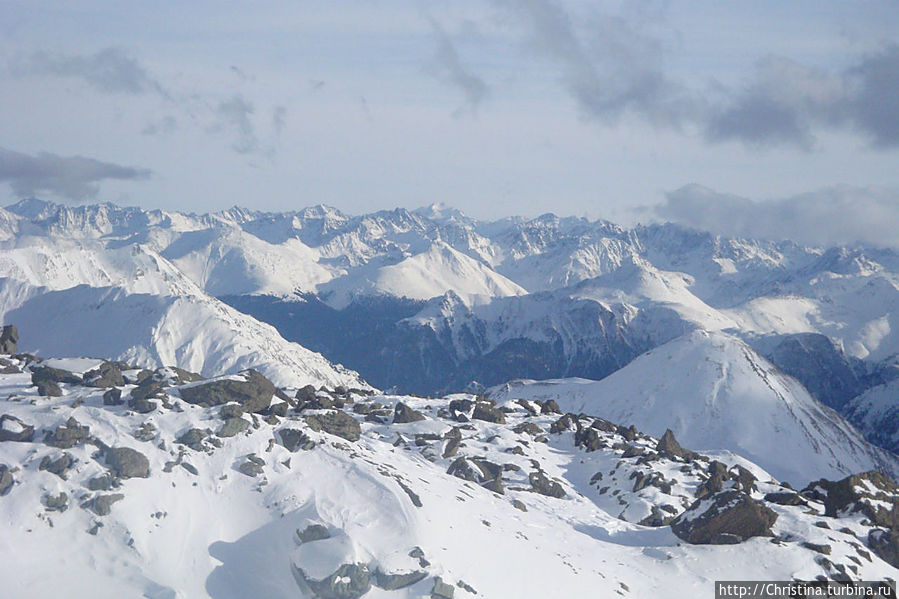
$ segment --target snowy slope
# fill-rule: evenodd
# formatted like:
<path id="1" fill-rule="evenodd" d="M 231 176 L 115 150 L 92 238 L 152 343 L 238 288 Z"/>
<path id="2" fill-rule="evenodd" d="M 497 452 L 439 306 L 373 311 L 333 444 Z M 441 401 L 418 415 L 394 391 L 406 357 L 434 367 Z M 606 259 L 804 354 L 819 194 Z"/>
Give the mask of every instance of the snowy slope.
<path id="1" fill-rule="evenodd" d="M 628 442 L 619 432 L 600 432 L 603 447 L 589 453 L 576 445 L 571 429 L 548 433 L 560 414 L 539 414 L 539 405 L 505 404 L 505 424 L 474 419 L 463 425 L 447 415 L 451 400 L 473 400 L 471 395 L 428 400 L 410 397 L 347 395 L 345 410 L 289 409 L 281 415 L 244 414 L 246 431 L 232 437 L 222 435 L 222 409 L 187 404 L 177 386 L 165 389 L 165 401 L 150 414 L 138 414 L 123 406 L 103 405 L 103 390 L 64 383 L 62 397 L 36 396 L 25 364 L 14 358 L 7 363 L 26 372 L 0 374 L 0 411 L 36 428 L 33 441 L 0 441 L 0 462 L 13 468 L 14 483 L 0 499 L 4 533 L 0 539 L 0 573 L 4 596 L 13 599 L 38 596 L 244 599 L 312 597 L 296 579 L 323 579 L 354 563 L 369 572 L 420 574 L 420 581 L 393 591 L 372 586 L 364 599 L 428 598 L 438 578 L 452 587 L 454 598 L 502 597 L 667 596 L 675 599 L 709 595 L 716 579 L 809 579 L 838 576 L 837 564 L 850 579 L 876 580 L 899 573 L 863 546 L 871 529 L 857 513 L 829 519 L 819 501 L 793 507 L 766 503 L 777 515 L 771 535 L 731 545 L 691 545 L 676 537 L 668 525 L 643 526 L 633 521 L 658 504 L 681 513 L 708 475 L 709 459 L 640 458 L 623 454 L 624 447 L 648 454 L 658 441 L 638 433 Z M 147 457 L 148 476 L 117 479 L 109 490 L 95 490 L 111 465 L 105 447 L 129 448 Z M 308 417 L 343 413 L 361 426 L 358 441 L 310 428 Z M 501 485 L 490 488 L 447 472 L 457 460 L 499 468 Z M 760 501 L 768 491 L 786 491 L 758 467 L 738 456 L 722 456 L 726 468 L 738 463 L 759 477 L 751 496 Z M 90 427 L 83 438 L 64 448 L 51 447 L 44 434 L 59 427 Z M 392 406 L 401 401 L 424 414 L 420 421 L 391 425 Z M 40 467 L 65 452 L 76 461 L 60 476 Z M 637 492 L 632 479 L 653 474 L 672 484 L 667 493 L 652 484 Z M 561 496 L 546 495 L 528 482 L 541 473 L 558 486 Z M 301 433 L 313 445 L 291 451 L 284 442 L 287 428 Z M 92 501 L 117 494 L 107 513 L 98 513 Z M 56 367 L 89 367 L 84 361 L 52 361 Z M 456 454 L 444 457 L 454 434 L 460 435 Z M 50 509 L 60 492 L 66 494 L 66 509 Z M 20 433 L 24 425 L 7 419 L 4 430 Z M 318 524 L 318 540 L 297 538 Z M 193 442 L 177 441 L 191 428 L 199 435 Z M 808 544 L 827 548 L 828 561 Z M 364 412 L 387 415 L 383 420 L 363 416 Z M 343 585 L 351 582 L 349 575 L 336 577 Z M 815 526 L 823 518 L 830 526 Z"/>
<path id="2" fill-rule="evenodd" d="M 882 467 L 899 473 L 899 460 L 867 443 L 842 417 L 816 400 L 795 380 L 783 374 L 741 341 L 723 334 L 698 331 L 650 351 L 601 381 L 575 380 L 513 382 L 494 389 L 491 396 L 499 401 L 514 398 L 537 399 L 556 399 L 565 411 L 594 413 L 616 422 L 629 423 L 657 436 L 670 427 L 685 446 L 699 450 L 727 449 L 746 457 L 781 479 L 801 485 L 817 477 L 829 477 Z"/>
<path id="3" fill-rule="evenodd" d="M 894 452 L 899 451 L 899 380 L 894 380 L 887 383 L 869 389 L 852 400 L 846 407 L 845 413 L 848 420 L 865 433 L 871 441 Z"/>

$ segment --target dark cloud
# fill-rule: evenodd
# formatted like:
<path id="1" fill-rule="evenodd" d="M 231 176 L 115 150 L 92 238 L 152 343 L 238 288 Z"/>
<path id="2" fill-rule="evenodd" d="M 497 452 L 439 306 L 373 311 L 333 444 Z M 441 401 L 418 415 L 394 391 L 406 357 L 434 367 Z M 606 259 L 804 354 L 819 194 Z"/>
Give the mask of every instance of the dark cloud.
<path id="1" fill-rule="evenodd" d="M 235 95 L 228 99 L 218 103 L 215 112 L 220 121 L 216 129 L 228 129 L 236 133 L 236 138 L 232 144 L 232 148 L 237 152 L 243 154 L 249 154 L 259 150 L 259 143 L 251 117 L 255 110 L 253 104 L 240 95 Z"/>
<path id="2" fill-rule="evenodd" d="M 524 0 L 510 5 L 525 21 L 531 33 L 531 45 L 560 66 L 563 84 L 587 115 L 608 122 L 615 122 L 627 111 L 635 112 L 656 125 L 678 126 L 698 111 L 698 100 L 690 96 L 687 90 L 665 75 L 662 47 L 658 41 L 637 31 L 625 18 L 598 14 L 591 17 L 585 27 L 576 28 L 570 15 L 558 4 L 549 0 Z"/>
<path id="3" fill-rule="evenodd" d="M 140 180 L 148 178 L 152 173 L 147 169 L 117 165 L 81 156 L 71 156 L 65 157 L 43 151 L 34 156 L 0 148 L 0 181 L 8 183 L 17 196 L 26 197 L 46 192 L 71 200 L 82 200 L 96 196 L 99 190 L 100 183 L 106 180 Z"/>
<path id="4" fill-rule="evenodd" d="M 652 209 L 652 216 L 731 237 L 746 237 L 796 241 L 805 244 L 819 246 L 860 243 L 869 245 L 899 247 L 899 230 L 895 227 L 899 219 L 899 191 L 876 188 L 863 188 L 844 185 L 827 188 L 783 199 L 755 201 L 743 197 L 721 193 L 694 183 L 667 194 L 665 203 Z"/>
<path id="5" fill-rule="evenodd" d="M 463 65 L 452 41 L 443 28 L 436 23 L 432 22 L 432 26 L 437 39 L 438 46 L 434 58 L 434 72 L 437 77 L 461 91 L 465 99 L 466 104 L 471 111 L 475 112 L 480 104 L 487 95 L 488 88 L 485 82 L 479 77 L 473 74 Z"/>
<path id="6" fill-rule="evenodd" d="M 13 59 L 10 64 L 10 71 L 17 76 L 47 76 L 80 79 L 97 90 L 108 93 L 118 93 L 139 94 L 152 92 L 166 95 L 164 89 L 135 58 L 120 48 L 105 48 L 93 54 L 60 55 L 39 51 L 28 56 Z"/>
<path id="7" fill-rule="evenodd" d="M 891 44 L 876 53 L 860 57 L 852 67 L 837 73 L 805 66 L 783 57 L 770 56 L 760 60 L 743 85 L 730 89 L 719 84 L 710 90 L 691 89 L 667 74 L 663 44 L 651 31 L 640 11 L 629 11 L 630 17 L 596 14 L 575 19 L 555 0 L 496 0 L 526 24 L 530 46 L 557 65 L 562 83 L 587 116 L 611 124 L 628 112 L 658 127 L 679 128 L 688 124 L 712 142 L 736 141 L 755 147 L 793 145 L 807 150 L 814 149 L 819 134 L 825 130 L 850 130 L 868 139 L 877 148 L 899 147 L 899 45 Z M 651 18 L 657 23 L 663 17 L 655 13 Z"/>

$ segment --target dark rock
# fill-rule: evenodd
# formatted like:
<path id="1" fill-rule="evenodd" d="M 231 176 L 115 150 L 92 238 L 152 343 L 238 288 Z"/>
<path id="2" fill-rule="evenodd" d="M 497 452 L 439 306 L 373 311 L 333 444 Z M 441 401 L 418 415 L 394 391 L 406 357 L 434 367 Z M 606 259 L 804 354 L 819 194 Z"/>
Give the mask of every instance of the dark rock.
<path id="1" fill-rule="evenodd" d="M 17 343 L 19 338 L 17 327 L 13 325 L 4 325 L 0 334 L 0 354 L 8 354 L 10 355 L 18 353 Z"/>
<path id="2" fill-rule="evenodd" d="M 70 417 L 67 421 L 65 426 L 59 426 L 51 433 L 46 433 L 44 441 L 47 444 L 62 449 L 66 449 L 86 443 L 90 438 L 90 427 L 85 425 L 80 425 L 76 419 Z"/>
<path id="3" fill-rule="evenodd" d="M 707 498 L 697 500 L 672 523 L 672 530 L 680 538 L 692 544 L 735 544 L 754 536 L 772 536 L 771 528 L 777 518 L 777 514 L 761 502 L 754 500 L 747 494 L 730 488 Z"/>
<path id="4" fill-rule="evenodd" d="M 105 453 L 105 459 L 107 464 L 114 474 L 120 478 L 125 479 L 138 477 L 145 478 L 149 477 L 149 461 L 145 455 L 138 451 L 127 447 L 118 447 L 116 448 L 109 448 Z"/>
<path id="5" fill-rule="evenodd" d="M 394 424 L 407 423 L 421 421 L 426 419 L 425 415 L 419 411 L 413 409 L 401 402 L 398 402 L 395 407 L 393 421 Z"/>
<path id="6" fill-rule="evenodd" d="M 651 514 L 643 519 L 638 524 L 645 526 L 657 527 L 666 526 L 674 520 L 674 515 L 670 514 L 664 513 L 657 506 L 653 505 L 651 510 Z"/>
<path id="7" fill-rule="evenodd" d="M 112 504 L 124 499 L 124 495 L 120 493 L 114 493 L 116 494 L 98 495 L 82 505 L 82 507 L 91 511 L 99 516 L 105 516 L 110 513 Z"/>
<path id="8" fill-rule="evenodd" d="M 385 590 L 398 590 L 415 584 L 427 577 L 427 572 L 422 570 L 415 571 L 404 573 L 386 573 L 379 569 L 375 569 L 373 582 L 375 586 Z"/>
<path id="9" fill-rule="evenodd" d="M 447 471 L 447 474 L 465 480 L 476 482 L 480 482 L 481 475 L 479 470 L 475 470 L 466 458 L 460 456 L 450 465 Z"/>
<path id="10" fill-rule="evenodd" d="M 12 362 L 4 358 L 0 358 L 0 374 L 18 374 L 22 372 L 22 370 Z"/>
<path id="11" fill-rule="evenodd" d="M 113 362 L 103 362 L 99 367 L 84 374 L 83 380 L 85 385 L 98 388 L 119 387 L 123 386 L 125 383 L 120 366 Z"/>
<path id="12" fill-rule="evenodd" d="M 68 507 L 68 496 L 65 492 L 61 492 L 57 495 L 48 494 L 45 499 L 45 503 L 47 511 L 55 511 L 64 512 Z"/>
<path id="13" fill-rule="evenodd" d="M 297 390 L 295 397 L 298 401 L 298 408 L 303 409 L 307 404 L 316 400 L 316 390 L 314 386 L 310 385 L 307 385 Z"/>
<path id="14" fill-rule="evenodd" d="M 622 454 L 621 458 L 628 458 L 635 457 L 643 455 L 644 451 L 643 447 L 631 445 L 627 445 Z"/>
<path id="15" fill-rule="evenodd" d="M 255 461 L 249 460 L 239 465 L 238 470 L 245 475 L 251 477 L 255 477 L 264 472 L 263 466 Z"/>
<path id="16" fill-rule="evenodd" d="M 89 480 L 87 485 L 89 490 L 96 491 L 107 491 L 113 488 L 113 477 L 107 473 L 91 479 Z"/>
<path id="17" fill-rule="evenodd" d="M 74 384 L 82 384 L 82 378 L 75 374 L 67 370 L 44 366 L 36 366 L 31 369 L 32 384 L 36 385 L 40 382 L 48 382 Z"/>
<path id="18" fill-rule="evenodd" d="M 142 380 L 139 385 L 130 391 L 131 400 L 129 401 L 129 405 L 135 401 L 147 400 L 149 398 L 156 397 L 162 394 L 166 386 L 165 382 L 156 380 L 152 378 L 147 378 Z"/>
<path id="19" fill-rule="evenodd" d="M 455 415 L 458 414 L 463 414 L 467 415 L 471 410 L 475 403 L 470 400 L 464 399 L 454 399 L 449 402 L 449 411 Z"/>
<path id="20" fill-rule="evenodd" d="M 195 428 L 191 428 L 179 437 L 176 441 L 196 451 L 203 451 L 203 441 L 207 434 L 203 430 Z"/>
<path id="21" fill-rule="evenodd" d="M 430 595 L 431 599 L 453 599 L 455 590 L 453 586 L 442 581 L 441 577 L 436 577 Z"/>
<path id="22" fill-rule="evenodd" d="M 218 437 L 225 438 L 233 437 L 242 432 L 248 430 L 250 426 L 250 422 L 242 418 L 230 418 L 225 420 L 222 426 L 216 434 Z"/>
<path id="23" fill-rule="evenodd" d="M 847 513 L 863 513 L 874 525 L 895 529 L 899 523 L 899 488 L 894 481 L 884 474 L 877 471 L 870 471 L 849 476 L 837 482 L 823 480 L 813 483 L 803 491 L 803 495 L 815 487 L 825 488 L 826 495 L 823 499 L 825 507 L 825 516 L 838 517 Z M 891 506 L 886 509 L 885 504 Z"/>
<path id="24" fill-rule="evenodd" d="M 299 529 L 296 531 L 297 537 L 300 543 L 305 543 L 328 539 L 332 536 L 325 525 L 317 524 L 311 524 L 301 531 Z"/>
<path id="25" fill-rule="evenodd" d="M 750 493 L 757 490 L 755 483 L 757 479 L 749 470 L 740 465 L 736 465 L 730 471 L 732 479 L 736 481 L 736 488 L 745 492 Z"/>
<path id="26" fill-rule="evenodd" d="M 232 418 L 240 418 L 244 413 L 244 409 L 240 405 L 236 404 L 225 404 L 219 412 L 219 417 L 224 420 Z"/>
<path id="27" fill-rule="evenodd" d="M 564 498 L 566 494 L 562 486 L 557 482 L 550 480 L 543 472 L 537 471 L 529 474 L 529 481 L 534 491 L 540 494 L 556 498 Z"/>
<path id="28" fill-rule="evenodd" d="M 12 415 L 5 414 L 0 417 L 0 442 L 6 441 L 19 442 L 32 442 L 34 435 L 34 426 L 27 424 L 20 419 Z"/>
<path id="29" fill-rule="evenodd" d="M 524 503 L 517 499 L 513 499 L 512 504 L 516 509 L 518 509 L 523 512 L 527 512 L 528 511 L 526 506 Z"/>
<path id="30" fill-rule="evenodd" d="M 180 389 L 181 398 L 188 403 L 212 406 L 235 402 L 241 405 L 246 412 L 260 412 L 269 407 L 271 400 L 276 394 L 280 397 L 287 398 L 269 380 L 256 370 L 250 369 L 239 373 L 244 380 L 236 380 L 233 375 L 214 379 L 198 384 L 194 384 Z"/>
<path id="31" fill-rule="evenodd" d="M 443 458 L 449 458 L 455 456 L 461 446 L 461 436 L 459 437 L 451 437 L 447 442 L 444 448 L 442 455 Z"/>
<path id="32" fill-rule="evenodd" d="M 541 404 L 541 413 L 545 415 L 546 414 L 561 414 L 561 410 L 559 406 L 555 400 L 549 399 L 551 400 L 547 400 Z"/>
<path id="33" fill-rule="evenodd" d="M 535 436 L 543 433 L 543 429 L 537 425 L 532 422 L 525 422 L 516 426 L 512 429 L 514 433 L 521 434 L 527 434 L 531 436 Z"/>
<path id="34" fill-rule="evenodd" d="M 4 496 L 10 492 L 15 482 L 14 478 L 8 467 L 4 464 L 0 464 L 0 496 Z"/>
<path id="35" fill-rule="evenodd" d="M 620 426 L 619 425 L 616 429 L 617 434 L 621 435 L 626 441 L 631 442 L 635 440 L 638 433 L 636 426 L 632 425 L 628 427 Z"/>
<path id="36" fill-rule="evenodd" d="M 142 398 L 133 398 L 128 401 L 128 407 L 140 414 L 146 414 L 154 411 L 157 407 L 157 402 Z"/>
<path id="37" fill-rule="evenodd" d="M 810 550 L 826 555 L 830 555 L 832 551 L 831 545 L 827 544 L 817 544 L 809 542 L 802 542 L 801 546 Z"/>
<path id="38" fill-rule="evenodd" d="M 668 428 L 660 439 L 656 447 L 656 451 L 662 455 L 671 458 L 678 458 L 687 460 L 691 460 L 697 457 L 695 453 L 681 447 L 675 438 L 673 432 L 669 429 Z"/>
<path id="39" fill-rule="evenodd" d="M 60 397 L 62 394 L 62 390 L 57 382 L 50 381 L 39 381 L 33 384 L 36 384 L 38 394 L 45 397 Z"/>
<path id="40" fill-rule="evenodd" d="M 872 529 L 868 535 L 868 545 L 874 553 L 886 562 L 894 567 L 899 568 L 899 531 L 878 529 Z"/>
<path id="41" fill-rule="evenodd" d="M 342 565 L 331 575 L 321 580 L 308 579 L 303 571 L 299 570 L 300 575 L 313 594 L 316 599 L 359 599 L 371 589 L 371 574 L 367 565 L 360 563 Z"/>
<path id="42" fill-rule="evenodd" d="M 104 392 L 102 397 L 103 401 L 103 405 L 117 406 L 123 404 L 125 400 L 122 400 L 122 391 L 117 388 L 112 388 Z"/>
<path id="43" fill-rule="evenodd" d="M 199 472 L 197 468 L 188 462 L 182 461 L 180 465 L 181 467 L 194 476 L 198 476 Z"/>
<path id="44" fill-rule="evenodd" d="M 555 434 L 562 433 L 576 427 L 577 418 L 572 414 L 565 414 L 550 425 L 550 433 Z"/>
<path id="45" fill-rule="evenodd" d="M 808 504 L 802 496 L 795 492 L 790 491 L 788 492 L 777 492 L 767 493 L 764 498 L 766 501 L 780 505 L 791 506 L 807 506 Z"/>
<path id="46" fill-rule="evenodd" d="M 155 438 L 157 433 L 157 428 L 150 422 L 144 422 L 133 434 L 134 438 L 140 441 L 149 442 Z"/>
<path id="47" fill-rule="evenodd" d="M 352 442 L 358 441 L 361 435 L 361 428 L 358 422 L 353 417 L 346 413 L 341 411 L 337 411 L 325 414 L 310 415 L 305 417 L 306 423 L 316 432 L 321 431 L 338 436 Z"/>
<path id="48" fill-rule="evenodd" d="M 67 478 L 66 472 L 74 465 L 75 461 L 73 457 L 67 453 L 63 453 L 62 455 L 54 459 L 49 456 L 45 456 L 41 461 L 39 465 L 39 470 L 45 470 L 60 477 L 64 480 Z"/>
<path id="49" fill-rule="evenodd" d="M 478 402 L 475 406 L 471 418 L 488 422 L 500 424 L 505 424 L 505 415 L 503 411 L 484 402 Z"/>
<path id="50" fill-rule="evenodd" d="M 299 449 L 306 450 L 312 450 L 315 446 L 315 442 L 307 435 L 303 431 L 296 429 L 281 429 L 278 433 L 280 437 L 282 445 L 291 452 L 295 452 Z"/>

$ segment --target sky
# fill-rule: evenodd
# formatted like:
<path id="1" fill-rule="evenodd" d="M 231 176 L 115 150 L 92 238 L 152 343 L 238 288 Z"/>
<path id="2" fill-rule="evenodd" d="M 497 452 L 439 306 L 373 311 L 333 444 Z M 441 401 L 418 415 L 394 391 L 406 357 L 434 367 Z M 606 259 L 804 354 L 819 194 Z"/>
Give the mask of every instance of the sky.
<path id="1" fill-rule="evenodd" d="M 864 239 L 868 225 L 899 224 L 899 5 L 895 1 L 737 2 L 701 0 L 656 2 L 524 0 L 264 2 L 73 2 L 0 0 L 0 200 L 34 197 L 70 203 L 103 202 L 200 212 L 243 206 L 279 212 L 324 202 L 351 214 L 444 202 L 481 219 L 550 212 L 619 221 L 669 219 L 712 229 L 760 235 Z M 833 216 L 851 211 L 850 224 Z"/>

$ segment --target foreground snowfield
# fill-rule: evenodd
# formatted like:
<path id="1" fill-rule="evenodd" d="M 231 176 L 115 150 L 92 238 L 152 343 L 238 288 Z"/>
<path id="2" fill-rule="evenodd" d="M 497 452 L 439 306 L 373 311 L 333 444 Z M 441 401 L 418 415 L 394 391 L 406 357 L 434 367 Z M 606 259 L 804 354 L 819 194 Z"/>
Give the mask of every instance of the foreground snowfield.
<path id="1" fill-rule="evenodd" d="M 0 578 L 4 597 L 292 598 L 315 595 L 298 581 L 326 579 L 347 565 L 358 565 L 372 576 L 365 598 L 429 597 L 440 580 L 453 586 L 454 597 L 710 596 L 716 579 L 896 578 L 899 572 L 865 548 L 871 527 L 858 512 L 825 518 L 823 504 L 808 498 L 796 507 L 764 502 L 777 516 L 769 537 L 755 537 L 734 545 L 689 545 L 664 524 L 642 525 L 662 513 L 669 520 L 693 502 L 714 463 L 698 456 L 681 458 L 661 450 L 656 439 L 591 418 L 564 417 L 551 406 L 509 398 L 494 408 L 466 394 L 439 399 L 373 395 L 366 391 L 299 392 L 299 400 L 274 398 L 241 417 L 235 404 L 206 406 L 191 403 L 208 383 L 188 383 L 179 371 L 124 372 L 126 382 L 146 377 L 144 385 L 124 384 L 120 406 L 104 387 L 82 386 L 99 361 L 65 360 L 39 363 L 22 356 L 5 359 L 6 374 L 0 374 L 0 414 L 9 415 L 1 428 L 12 436 L 34 426 L 33 440 L 0 441 L 0 459 L 16 481 L 0 498 Z M 759 467 L 738 456 L 721 451 L 714 457 L 730 466 L 740 465 L 757 478 L 751 493 L 756 500 L 773 491 L 788 492 Z M 44 365 L 74 371 L 58 397 L 38 395 L 30 373 Z M 147 477 L 140 465 L 113 466 L 109 448 L 131 448 L 147 457 Z M 375 572 L 421 576 L 412 585 L 389 591 L 374 584 Z M 148 405 L 129 400 L 141 396 L 154 376 L 160 381 Z M 328 539 L 299 541 L 315 523 L 324 527 Z M 109 468 L 121 475 L 108 490 L 96 489 Z M 96 497 L 122 494 L 103 516 Z M 75 462 L 53 474 L 53 460 L 67 452 Z M 245 374 L 217 379 L 219 385 L 252 380 Z M 205 395 L 207 405 L 228 399 L 224 391 Z M 348 574 L 334 579 L 345 587 L 356 579 Z M 58 493 L 66 493 L 66 509 L 59 511 Z M 727 480 L 725 489 L 742 483 Z"/>

